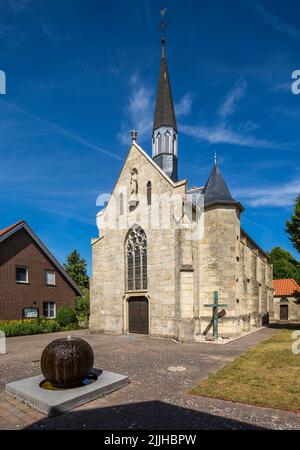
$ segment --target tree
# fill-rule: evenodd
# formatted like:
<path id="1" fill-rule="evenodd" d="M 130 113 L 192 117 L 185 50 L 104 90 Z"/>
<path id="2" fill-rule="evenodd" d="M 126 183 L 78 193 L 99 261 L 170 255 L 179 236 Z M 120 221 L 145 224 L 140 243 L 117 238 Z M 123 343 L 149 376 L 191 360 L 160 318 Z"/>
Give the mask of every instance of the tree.
<path id="1" fill-rule="evenodd" d="M 299 305 L 300 305 L 300 293 L 299 291 L 295 291 L 297 292 L 294 292 L 293 296 L 294 296 L 296 300 L 295 301 L 296 304 Z"/>
<path id="2" fill-rule="evenodd" d="M 286 222 L 286 230 L 290 237 L 289 238 L 299 253 L 300 251 L 300 195 L 296 198 L 295 202 L 294 213 L 291 217 L 291 220 Z"/>
<path id="3" fill-rule="evenodd" d="M 279 279 L 294 278 L 297 283 L 300 284 L 300 263 L 287 251 L 279 247 L 274 247 L 269 254 L 270 262 L 273 266 L 273 275 L 274 279 Z"/>
<path id="4" fill-rule="evenodd" d="M 67 257 L 66 261 L 64 264 L 65 269 L 68 274 L 79 287 L 79 288 L 83 290 L 85 289 L 89 289 L 89 278 L 87 274 L 87 264 L 85 259 L 81 258 L 77 250 L 73 250 Z"/>
<path id="5" fill-rule="evenodd" d="M 76 315 L 79 323 L 84 323 L 88 324 L 89 317 L 90 313 L 90 297 L 89 290 L 84 288 L 83 293 L 84 295 L 81 297 L 77 297 L 76 300 Z"/>

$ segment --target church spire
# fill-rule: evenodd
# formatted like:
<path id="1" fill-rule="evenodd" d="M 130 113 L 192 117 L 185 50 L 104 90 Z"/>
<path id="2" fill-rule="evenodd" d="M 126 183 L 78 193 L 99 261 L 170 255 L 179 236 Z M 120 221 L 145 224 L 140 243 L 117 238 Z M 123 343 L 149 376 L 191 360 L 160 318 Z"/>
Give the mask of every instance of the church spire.
<path id="1" fill-rule="evenodd" d="M 165 29 L 167 24 L 164 17 L 166 13 L 166 8 L 160 11 L 162 19 L 159 31 L 162 31 L 162 50 L 160 68 L 160 72 L 157 91 L 156 105 L 155 110 L 153 127 L 152 144 L 152 156 L 155 161 L 166 173 L 174 182 L 178 180 L 177 142 L 177 126 L 174 106 L 170 82 L 166 57 L 166 44 Z"/>
<path id="2" fill-rule="evenodd" d="M 175 113 L 171 89 L 168 71 L 166 56 L 165 44 L 166 40 L 164 33 L 162 39 L 162 52 L 160 68 L 160 72 L 157 92 L 155 113 L 154 118 L 153 131 L 163 126 L 173 127 L 177 131 L 177 126 Z"/>

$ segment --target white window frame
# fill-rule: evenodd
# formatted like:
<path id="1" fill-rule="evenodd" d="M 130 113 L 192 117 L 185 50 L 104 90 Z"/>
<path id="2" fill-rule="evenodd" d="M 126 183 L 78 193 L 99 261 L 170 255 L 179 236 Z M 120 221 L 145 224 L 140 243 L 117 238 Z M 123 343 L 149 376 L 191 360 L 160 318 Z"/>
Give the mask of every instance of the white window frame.
<path id="1" fill-rule="evenodd" d="M 55 319 L 56 317 L 56 302 L 52 302 L 51 301 L 47 302 L 43 302 L 43 316 L 47 319 Z M 54 304 L 53 313 L 54 313 L 53 316 L 50 316 L 49 314 L 51 311 L 50 305 Z M 47 307 L 47 315 L 45 315 L 45 310 Z"/>
<path id="2" fill-rule="evenodd" d="M 46 285 L 49 286 L 56 286 L 56 274 L 55 270 L 49 269 L 45 269 L 45 277 Z M 53 285 L 52 283 L 48 283 L 48 277 L 47 279 L 48 273 L 54 274 L 54 281 Z"/>
<path id="3" fill-rule="evenodd" d="M 24 266 L 17 265 L 16 268 L 16 283 L 19 284 L 29 284 L 29 272 L 28 267 Z M 26 281 L 23 281 L 17 280 L 17 269 L 25 269 L 26 271 Z"/>

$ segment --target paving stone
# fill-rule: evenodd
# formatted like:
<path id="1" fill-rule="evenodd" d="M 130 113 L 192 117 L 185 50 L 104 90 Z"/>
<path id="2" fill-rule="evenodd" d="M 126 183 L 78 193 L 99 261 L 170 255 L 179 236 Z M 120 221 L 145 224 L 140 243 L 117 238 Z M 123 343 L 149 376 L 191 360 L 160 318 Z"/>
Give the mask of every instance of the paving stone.
<path id="1" fill-rule="evenodd" d="M 70 333 L 9 338 L 7 343 L 8 357 L 6 361 L 0 356 L 0 371 L 1 375 L 0 390 L 0 429 L 21 429 L 125 429 L 130 427 L 137 429 L 255 429 L 263 428 L 272 429 L 300 429 L 300 417 L 294 413 L 190 395 L 190 389 L 202 379 L 221 368 L 231 360 L 262 340 L 271 337 L 276 331 L 267 327 L 256 333 L 224 346 L 213 344 L 180 344 L 165 340 L 157 340 L 144 336 L 113 336 L 94 334 L 89 334 L 85 331 L 76 331 L 71 333 L 85 339 L 91 344 L 95 355 L 95 365 L 109 371 L 122 373 L 129 376 L 131 382 L 128 386 L 105 397 L 94 401 L 52 419 L 33 410 L 21 402 L 14 400 L 7 402 L 5 396 L 5 384 L 25 377 L 32 357 L 39 358 L 44 347 L 55 338 L 63 336 Z M 182 366 L 187 369 L 183 372 L 173 373 L 166 370 L 169 366 Z M 30 377 L 40 374 L 39 363 L 30 369 Z M 20 419 L 15 413 L 21 411 L 23 415 Z M 27 349 L 28 356 L 24 356 Z"/>

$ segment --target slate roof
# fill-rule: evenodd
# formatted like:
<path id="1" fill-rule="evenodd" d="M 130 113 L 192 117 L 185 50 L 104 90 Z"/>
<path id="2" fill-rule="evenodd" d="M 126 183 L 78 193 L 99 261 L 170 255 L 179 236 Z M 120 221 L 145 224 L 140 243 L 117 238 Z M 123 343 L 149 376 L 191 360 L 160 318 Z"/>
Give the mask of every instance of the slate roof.
<path id="1" fill-rule="evenodd" d="M 294 293 L 295 295 L 295 292 L 300 292 L 300 288 L 299 286 L 293 278 L 289 279 L 285 279 L 273 280 L 273 289 L 275 290 L 274 295 L 277 296 L 293 296 Z"/>
<path id="2" fill-rule="evenodd" d="M 175 113 L 172 95 L 169 77 L 168 70 L 167 62 L 165 54 L 165 44 L 162 40 L 163 47 L 162 48 L 162 55 L 160 67 L 160 72 L 157 92 L 155 113 L 154 118 L 153 130 L 154 130 L 162 126 L 168 126 L 173 127 L 177 132 L 177 126 Z"/>
<path id="3" fill-rule="evenodd" d="M 205 197 L 204 201 L 206 206 L 218 203 L 227 204 L 235 204 L 239 205 L 242 210 L 243 208 L 240 203 L 233 199 L 225 182 L 222 175 L 220 170 L 217 164 L 215 164 L 211 172 L 207 182 L 204 189 Z"/>

